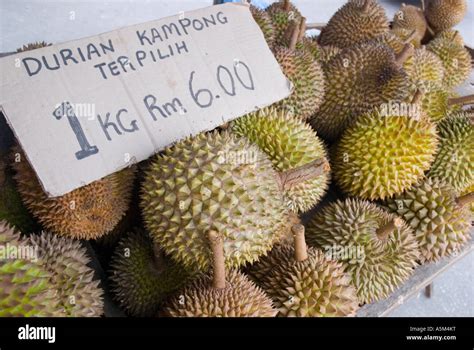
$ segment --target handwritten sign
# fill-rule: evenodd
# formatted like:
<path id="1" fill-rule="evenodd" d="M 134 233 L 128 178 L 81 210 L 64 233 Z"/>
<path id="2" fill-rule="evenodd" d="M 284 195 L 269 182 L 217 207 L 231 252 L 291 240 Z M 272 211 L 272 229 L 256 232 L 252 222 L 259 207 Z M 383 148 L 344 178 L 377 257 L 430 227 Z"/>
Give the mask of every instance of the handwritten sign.
<path id="1" fill-rule="evenodd" d="M 291 85 L 281 71 L 248 7 L 234 4 L 223 4 L 121 29 L 91 37 L 22 53 L 0 59 L 1 82 L 0 103 L 3 113 L 36 172 L 44 189 L 49 196 L 61 195 L 149 157 L 154 153 L 181 139 L 218 126 L 228 121 L 287 97 L 291 91 Z"/>

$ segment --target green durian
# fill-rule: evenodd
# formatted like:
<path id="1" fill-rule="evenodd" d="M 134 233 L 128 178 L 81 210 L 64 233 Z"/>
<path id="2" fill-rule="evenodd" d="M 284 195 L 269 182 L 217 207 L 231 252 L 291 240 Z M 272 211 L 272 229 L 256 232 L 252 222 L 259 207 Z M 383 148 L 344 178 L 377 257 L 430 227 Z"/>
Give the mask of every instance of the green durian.
<path id="1" fill-rule="evenodd" d="M 250 4 L 250 10 L 254 19 L 259 26 L 263 33 L 267 43 L 270 48 L 274 45 L 276 33 L 270 16 L 267 12 L 260 9 Z"/>
<path id="2" fill-rule="evenodd" d="M 233 133 L 247 138 L 250 142 L 254 143 L 264 152 L 268 155 L 277 171 L 282 172 L 307 165 L 315 161 L 319 161 L 321 165 L 317 172 L 313 172 L 313 176 L 305 181 L 301 181 L 293 186 L 284 189 L 285 201 L 291 210 L 298 212 L 305 212 L 315 206 L 326 192 L 329 181 L 329 164 L 326 158 L 326 152 L 323 144 L 309 125 L 283 111 L 272 108 L 267 108 L 242 117 L 232 122 L 231 127 Z"/>
<path id="3" fill-rule="evenodd" d="M 355 289 L 350 282 L 350 276 L 344 272 L 342 264 L 327 258 L 323 252 L 314 248 L 307 248 L 304 237 L 304 226 L 297 225 L 293 227 L 295 237 L 293 244 L 285 244 L 276 246 L 268 255 L 263 257 L 247 269 L 249 275 L 272 299 L 278 311 L 278 316 L 292 317 L 331 317 L 352 316 L 358 308 L 357 296 Z"/>
<path id="4" fill-rule="evenodd" d="M 143 232 L 137 231 L 122 237 L 114 251 L 110 266 L 110 276 L 111 288 L 115 299 L 123 309 L 132 316 L 139 317 L 153 316 L 157 314 L 158 309 L 164 300 L 176 290 L 183 286 L 190 274 L 183 268 L 164 255 L 161 249 L 153 244 L 152 240 Z"/>
<path id="5" fill-rule="evenodd" d="M 0 317 L 30 317 L 34 316 L 41 317 L 65 316 L 64 309 L 59 307 L 59 301 L 57 297 L 57 292 L 51 279 L 51 275 L 44 267 L 39 260 L 35 248 L 26 241 L 20 239 L 19 234 L 5 221 L 0 221 Z"/>
<path id="6" fill-rule="evenodd" d="M 423 48 L 415 49 L 414 54 L 406 60 L 403 66 L 407 74 L 411 84 L 416 88 L 425 90 L 431 86 L 431 85 L 442 86 L 445 76 L 445 72 L 443 64 L 436 54 Z"/>
<path id="7" fill-rule="evenodd" d="M 163 154 L 155 158 L 145 176 L 142 188 L 141 205 L 146 226 L 155 242 L 161 246 L 167 254 L 184 266 L 206 270 L 209 266 L 210 253 L 205 235 L 212 229 L 218 230 L 224 238 L 224 246 L 227 266 L 236 268 L 245 263 L 255 261 L 259 256 L 268 252 L 281 237 L 277 233 L 286 221 L 287 210 L 280 187 L 280 176 L 275 171 L 269 158 L 255 145 L 246 140 L 226 132 L 212 132 L 185 139 L 166 149 Z"/>
<path id="8" fill-rule="evenodd" d="M 388 208 L 403 218 L 414 231 L 420 250 L 420 259 L 422 263 L 437 261 L 442 257 L 454 254 L 460 250 L 470 238 L 470 233 L 472 216 L 468 204 L 474 200 L 472 192 L 461 200 L 457 199 L 454 189 L 449 185 L 434 179 L 426 179 L 403 193 L 395 196 L 387 201 Z"/>
<path id="9" fill-rule="evenodd" d="M 266 296 L 264 292 L 239 271 L 234 269 L 225 270 L 224 246 L 223 237 L 211 230 L 208 234 L 213 256 L 213 272 L 208 274 L 201 274 L 190 283 L 168 300 L 163 309 L 163 315 L 174 317 L 273 317 L 277 312 L 272 305 L 272 301 Z"/>
<path id="10" fill-rule="evenodd" d="M 468 50 L 454 41 L 449 39 L 439 38 L 433 40 L 427 45 L 427 49 L 436 54 L 440 59 L 443 64 L 445 72 L 443 83 L 448 90 L 458 86 L 467 80 L 471 72 L 472 66 L 472 58 Z"/>
<path id="11" fill-rule="evenodd" d="M 465 46 L 463 37 L 461 35 L 458 30 L 450 29 L 446 29 L 436 34 L 435 38 L 439 38 L 449 40 L 461 46 Z"/>
<path id="12" fill-rule="evenodd" d="M 42 262 L 43 266 L 48 272 L 50 276 L 49 281 L 57 292 L 57 297 L 59 300 L 58 308 L 63 309 L 66 316 L 75 317 L 100 317 L 104 312 L 103 291 L 100 285 L 100 281 L 94 277 L 94 270 L 88 266 L 90 259 L 86 250 L 79 241 L 49 233 L 45 232 L 39 235 L 31 235 L 28 242 L 33 246 L 37 248 L 38 255 Z"/>
<path id="13" fill-rule="evenodd" d="M 273 3 L 269 6 L 265 10 L 269 15 L 273 24 L 274 29 L 275 33 L 275 45 L 285 45 L 288 32 L 293 24 L 297 23 L 301 20 L 302 16 L 298 9 L 288 0 L 280 0 Z"/>
<path id="14" fill-rule="evenodd" d="M 333 45 L 342 48 L 346 48 L 354 45 L 374 38 L 388 31 L 389 29 L 389 23 L 384 10 L 375 0 L 351 0 L 339 9 L 331 18 L 325 27 L 322 29 L 319 41 L 321 45 Z"/>
<path id="15" fill-rule="evenodd" d="M 360 116 L 356 122 L 345 131 L 333 150 L 332 167 L 335 181 L 340 188 L 349 195 L 371 200 L 388 198 L 409 188 L 422 178 L 433 162 L 438 143 L 438 139 L 435 125 L 426 117 L 422 115 L 417 105 L 400 103 L 389 103 L 381 108 Z"/>
<path id="16" fill-rule="evenodd" d="M 387 297 L 410 277 L 417 265 L 416 261 L 419 257 L 418 246 L 413 232 L 404 221 L 378 207 L 372 203 L 355 199 L 345 199 L 347 200 L 334 202 L 322 208 L 310 221 L 307 226 L 307 240 L 309 245 L 324 250 L 328 256 L 333 256 L 342 263 L 346 272 L 351 276 L 352 284 L 355 286 L 360 303 L 370 303 Z"/>
<path id="17" fill-rule="evenodd" d="M 438 179 L 452 186 L 457 193 L 461 193 L 474 184 L 474 127 L 467 112 L 460 112 L 452 113 L 449 117 L 443 120 L 438 124 L 438 128 L 440 137 L 440 145 L 432 166 L 428 174 L 429 177 Z"/>

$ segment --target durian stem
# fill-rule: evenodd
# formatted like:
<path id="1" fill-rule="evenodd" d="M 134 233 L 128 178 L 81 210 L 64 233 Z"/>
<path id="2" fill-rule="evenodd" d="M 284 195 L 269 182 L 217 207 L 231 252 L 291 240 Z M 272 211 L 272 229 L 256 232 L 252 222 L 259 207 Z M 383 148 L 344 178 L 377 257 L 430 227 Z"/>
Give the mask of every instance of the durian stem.
<path id="1" fill-rule="evenodd" d="M 293 31 L 291 37 L 289 48 L 292 52 L 293 51 L 296 49 L 296 45 L 298 41 L 300 29 L 300 25 L 298 24 L 296 24 L 293 29 Z"/>
<path id="2" fill-rule="evenodd" d="M 394 230 L 402 226 L 404 221 L 400 218 L 396 218 L 391 221 L 385 225 L 377 229 L 376 232 L 377 237 L 382 240 L 387 238 Z"/>
<path id="3" fill-rule="evenodd" d="M 294 224 L 291 229 L 294 237 L 294 239 L 295 257 L 296 261 L 300 262 L 306 260 L 308 257 L 307 250 L 307 246 L 305 240 L 305 229 L 303 225 L 301 224 Z"/>
<path id="4" fill-rule="evenodd" d="M 367 13 L 369 9 L 370 5 L 372 1 L 373 0 L 365 0 L 365 1 L 362 8 L 362 12 Z"/>
<path id="5" fill-rule="evenodd" d="M 421 8 L 424 12 L 425 10 L 425 1 L 423 0 L 421 0 Z"/>
<path id="6" fill-rule="evenodd" d="M 305 36 L 306 28 L 306 18 L 303 17 L 301 20 L 299 28 L 299 34 L 298 41 L 302 41 Z"/>
<path id="7" fill-rule="evenodd" d="M 462 105 L 473 104 L 474 102 L 474 94 L 470 95 L 464 96 L 463 97 L 453 98 L 449 98 L 448 101 L 448 106 L 457 105 Z"/>
<path id="8" fill-rule="evenodd" d="M 306 30 L 315 29 L 320 30 L 324 28 L 327 24 L 328 23 L 307 23 L 305 28 Z"/>
<path id="9" fill-rule="evenodd" d="M 397 55 L 396 54 L 395 62 L 400 66 L 402 66 L 407 59 L 413 54 L 414 48 L 412 44 L 408 43 L 404 45 L 404 47 L 401 52 Z"/>
<path id="10" fill-rule="evenodd" d="M 412 99 L 411 104 L 414 105 L 418 104 L 422 99 L 424 94 L 423 93 L 419 88 L 414 95 Z"/>
<path id="11" fill-rule="evenodd" d="M 290 9 L 291 5 L 289 0 L 283 0 L 283 10 L 286 12 L 290 11 Z"/>
<path id="12" fill-rule="evenodd" d="M 279 173 L 278 175 L 282 191 L 283 190 L 287 190 L 305 181 L 313 179 L 330 170 L 329 162 L 324 158 L 325 157 L 318 159 L 299 167 L 285 171 Z"/>
<path id="13" fill-rule="evenodd" d="M 474 202 L 474 192 L 471 192 L 456 199 L 456 203 L 457 203 L 459 207 L 464 207 Z"/>
<path id="14" fill-rule="evenodd" d="M 224 289 L 226 286 L 225 261 L 224 256 L 223 238 L 215 231 L 211 230 L 208 234 L 208 239 L 209 239 L 213 257 L 213 287 L 216 289 Z"/>

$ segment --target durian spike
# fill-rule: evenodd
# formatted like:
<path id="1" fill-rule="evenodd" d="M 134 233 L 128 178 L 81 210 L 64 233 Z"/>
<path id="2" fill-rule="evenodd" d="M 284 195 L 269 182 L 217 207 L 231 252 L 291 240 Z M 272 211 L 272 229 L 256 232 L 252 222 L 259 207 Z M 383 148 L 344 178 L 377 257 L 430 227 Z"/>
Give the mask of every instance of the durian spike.
<path id="1" fill-rule="evenodd" d="M 465 96 L 456 98 L 449 98 L 448 101 L 448 106 L 457 105 L 461 105 L 474 104 L 474 94 L 473 94 Z"/>
<path id="2" fill-rule="evenodd" d="M 216 289 L 224 289 L 226 286 L 225 261 L 224 257 L 223 238 L 215 231 L 211 230 L 208 234 L 208 239 L 209 239 L 213 257 L 213 287 Z"/>
<path id="3" fill-rule="evenodd" d="M 424 95 L 422 91 L 419 88 L 415 93 L 412 99 L 411 104 L 415 105 L 420 103 Z"/>
<path id="4" fill-rule="evenodd" d="M 400 218 L 396 218 L 391 221 L 385 225 L 377 229 L 376 232 L 377 237 L 382 240 L 386 239 L 395 229 L 400 228 L 403 224 L 403 220 Z"/>
<path id="5" fill-rule="evenodd" d="M 362 8 L 362 12 L 366 13 L 369 9 L 370 5 L 372 1 L 373 0 L 365 0 L 365 1 Z"/>
<path id="6" fill-rule="evenodd" d="M 290 11 L 291 5 L 289 0 L 283 0 L 283 8 L 285 12 L 286 12 Z"/>
<path id="7" fill-rule="evenodd" d="M 425 1 L 423 0 L 421 0 L 421 8 L 424 12 L 425 10 Z"/>
<path id="8" fill-rule="evenodd" d="M 320 30 L 324 28 L 327 24 L 328 23 L 309 23 L 307 24 L 306 25 L 305 30 L 309 30 L 314 29 Z"/>
<path id="9" fill-rule="evenodd" d="M 288 170 L 278 173 L 278 178 L 280 183 L 280 187 L 284 190 L 289 189 L 296 185 L 300 184 L 301 182 L 309 180 L 317 177 L 326 172 L 330 170 L 329 164 L 325 158 L 320 158 L 304 165 L 293 169 Z"/>
<path id="10" fill-rule="evenodd" d="M 464 195 L 456 199 L 456 202 L 459 207 L 464 207 L 474 202 L 474 192 L 470 192 L 470 193 Z"/>
<path id="11" fill-rule="evenodd" d="M 298 41 L 302 41 L 305 36 L 306 28 L 306 18 L 303 17 L 300 22 L 299 30 L 299 34 Z"/>
<path id="12" fill-rule="evenodd" d="M 300 26 L 299 24 L 296 24 L 293 29 L 290 42 L 289 48 L 292 52 L 293 51 L 296 49 L 296 45 L 298 41 L 299 38 Z"/>
<path id="13" fill-rule="evenodd" d="M 400 66 L 402 66 L 407 59 L 414 54 L 414 46 L 410 43 L 408 43 L 404 45 L 404 47 L 400 53 L 396 55 L 395 62 Z"/>
<path id="14" fill-rule="evenodd" d="M 295 257 L 296 261 L 300 262 L 306 260 L 308 257 L 307 250 L 307 246 L 305 240 L 305 229 L 303 225 L 301 224 L 294 224 L 291 229 L 294 237 L 294 239 Z"/>

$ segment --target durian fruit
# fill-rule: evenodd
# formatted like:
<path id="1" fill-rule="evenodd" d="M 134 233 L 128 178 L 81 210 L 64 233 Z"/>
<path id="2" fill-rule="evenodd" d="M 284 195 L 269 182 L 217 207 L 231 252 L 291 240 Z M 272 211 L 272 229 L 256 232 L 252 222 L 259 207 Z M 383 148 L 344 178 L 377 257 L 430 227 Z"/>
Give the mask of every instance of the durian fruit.
<path id="1" fill-rule="evenodd" d="M 134 179 L 135 167 L 130 167 L 61 196 L 49 198 L 42 188 L 33 169 L 29 164 L 19 147 L 15 146 L 13 150 L 13 161 L 12 166 L 16 173 L 14 177 L 16 181 L 18 190 L 25 205 L 44 227 L 49 231 L 73 238 L 82 239 L 96 239 L 110 232 L 120 220 L 125 213 L 129 204 Z"/>
<path id="2" fill-rule="evenodd" d="M 272 20 L 270 16 L 267 12 L 260 9 L 255 6 L 250 5 L 250 10 L 252 14 L 254 19 L 259 26 L 263 33 L 267 43 L 270 48 L 274 45 L 275 39 L 275 30 L 273 26 Z"/>
<path id="3" fill-rule="evenodd" d="M 269 6 L 265 10 L 269 15 L 273 24 L 274 29 L 275 33 L 275 45 L 284 45 L 286 40 L 288 33 L 292 24 L 297 23 L 301 20 L 302 16 L 298 9 L 288 0 L 280 0 L 273 3 Z"/>
<path id="4" fill-rule="evenodd" d="M 16 50 L 17 53 L 23 52 L 45 47 L 53 45 L 51 43 L 47 43 L 43 41 L 39 42 L 31 43 L 24 45 Z"/>
<path id="5" fill-rule="evenodd" d="M 442 257 L 454 254 L 461 249 L 471 236 L 470 232 L 472 216 L 468 205 L 474 201 L 474 193 L 457 198 L 452 187 L 436 179 L 426 179 L 405 192 L 387 200 L 387 205 L 389 209 L 404 218 L 414 231 L 421 252 L 420 259 L 422 263 L 437 261 Z"/>
<path id="6" fill-rule="evenodd" d="M 474 192 L 474 182 L 473 184 L 464 190 L 461 194 L 461 196 L 467 195 Z M 469 208 L 470 208 L 472 220 L 474 221 L 474 202 L 470 204 Z M 473 224 L 474 226 L 474 223 Z"/>
<path id="7" fill-rule="evenodd" d="M 438 56 L 442 62 L 445 70 L 444 85 L 447 89 L 451 89 L 461 84 L 469 77 L 472 67 L 472 59 L 468 50 L 454 41 L 449 39 L 437 38 L 428 43 L 427 48 Z"/>
<path id="8" fill-rule="evenodd" d="M 352 196 L 373 200 L 387 198 L 402 192 L 410 187 L 422 178 L 433 162 L 438 143 L 436 127 L 427 117 L 423 116 L 416 104 L 394 103 L 389 103 L 381 108 L 372 111 L 359 117 L 355 124 L 351 126 L 345 131 L 335 147 L 332 159 L 332 168 L 335 181 L 343 191 Z"/>
<path id="9" fill-rule="evenodd" d="M 223 237 L 219 235 L 214 231 L 209 231 L 208 235 L 211 245 L 213 256 L 213 273 L 199 276 L 193 281 L 169 300 L 164 307 L 163 312 L 164 316 L 179 317 L 274 317 L 277 311 L 273 309 L 272 302 L 259 287 L 258 287 L 243 274 L 237 270 L 233 269 L 226 272 L 224 260 L 224 246 Z"/>
<path id="10" fill-rule="evenodd" d="M 0 220 L 4 220 L 21 232 L 28 233 L 32 232 L 39 228 L 39 226 L 31 216 L 25 207 L 22 202 L 9 167 L 8 167 L 6 158 L 0 158 Z"/>
<path id="11" fill-rule="evenodd" d="M 5 221 L 0 221 L 0 243 L 4 256 L 0 261 L 0 317 L 27 317 L 36 316 L 41 317 L 64 316 L 64 310 L 59 307 L 59 301 L 57 297 L 57 291 L 55 290 L 51 280 L 51 276 L 40 262 L 35 254 L 34 248 L 25 241 L 20 239 L 19 234 Z"/>
<path id="12" fill-rule="evenodd" d="M 292 34 L 291 42 L 288 48 L 282 46 L 275 48 L 274 52 L 275 56 L 281 67 L 283 72 L 293 84 L 293 91 L 290 96 L 283 100 L 276 103 L 274 106 L 285 109 L 303 120 L 307 119 L 318 110 L 323 100 L 325 92 L 325 79 L 323 71 L 320 65 L 307 50 L 297 50 L 296 47 L 301 30 L 301 26 L 296 26 Z"/>
<path id="13" fill-rule="evenodd" d="M 146 174 L 142 189 L 141 206 L 145 224 L 154 241 L 162 247 L 167 254 L 187 268 L 197 268 L 204 271 L 209 267 L 210 254 L 208 247 L 207 232 L 212 229 L 220 232 L 224 239 L 226 266 L 236 268 L 245 263 L 255 261 L 259 256 L 268 252 L 281 237 L 278 233 L 286 220 L 287 210 L 281 189 L 281 178 L 275 171 L 270 160 L 256 145 L 252 145 L 249 141 L 226 132 L 219 133 L 215 131 L 185 139 L 166 149 L 163 154 L 155 158 Z"/>
<path id="14" fill-rule="evenodd" d="M 325 46 L 320 46 L 320 51 L 318 60 L 324 69 L 325 64 L 326 64 L 334 57 L 338 55 L 341 51 L 341 49 L 336 46 L 331 45 L 327 45 Z"/>
<path id="15" fill-rule="evenodd" d="M 414 31 L 415 33 L 413 40 L 419 44 L 425 36 L 427 29 L 427 23 L 422 9 L 418 7 L 411 5 L 402 4 L 399 11 L 395 15 L 392 24 L 392 29 L 397 30 L 401 29 L 407 32 L 411 32 Z"/>
<path id="16" fill-rule="evenodd" d="M 328 205 L 316 214 L 307 225 L 307 240 L 309 245 L 321 249 L 334 256 L 343 264 L 345 271 L 351 275 L 352 283 L 355 286 L 360 303 L 370 303 L 388 297 L 394 290 L 408 279 L 417 265 L 416 261 L 419 257 L 418 246 L 413 232 L 405 222 L 396 216 L 385 211 L 373 203 L 356 199 L 347 199 L 343 201 L 339 200 Z"/>
<path id="17" fill-rule="evenodd" d="M 396 36 L 402 41 L 405 43 L 410 43 L 416 48 L 421 48 L 423 47 L 420 41 L 417 39 L 415 30 L 409 30 L 401 28 L 395 28 L 390 30 L 390 34 L 391 33 Z"/>
<path id="18" fill-rule="evenodd" d="M 425 12 L 426 19 L 427 19 L 431 28 L 436 32 L 438 32 L 449 29 L 460 23 L 464 17 L 467 11 L 467 0 L 429 0 L 426 5 Z"/>
<path id="19" fill-rule="evenodd" d="M 389 29 L 389 23 L 384 10 L 375 0 L 351 0 L 339 9 L 331 18 L 326 26 L 322 29 L 319 41 L 321 45 L 332 45 L 344 48 L 372 39 L 388 31 Z"/>
<path id="20" fill-rule="evenodd" d="M 472 96 L 456 97 L 456 94 L 433 82 L 425 81 L 420 87 L 423 92 L 421 103 L 422 109 L 431 120 L 437 123 L 444 119 L 453 113 L 461 110 L 465 100 L 473 98 Z M 416 88 L 416 86 L 412 86 L 411 91 Z"/>
<path id="21" fill-rule="evenodd" d="M 404 100 L 408 94 L 409 81 L 407 75 L 401 66 L 413 51 L 412 45 L 408 44 L 400 54 L 395 55 L 392 49 L 384 45 L 367 42 L 345 49 L 325 65 L 326 83 L 326 91 L 325 98 L 318 112 L 311 117 L 310 123 L 320 136 L 327 140 L 336 140 L 347 126 L 353 123 L 358 116 L 383 103 L 394 101 Z"/>
<path id="22" fill-rule="evenodd" d="M 98 317 L 102 315 L 104 311 L 104 305 L 102 297 L 103 291 L 99 284 L 101 282 L 94 277 L 94 270 L 88 266 L 90 259 L 85 249 L 79 241 L 66 237 L 61 237 L 55 234 L 44 232 L 39 235 L 31 235 L 28 242 L 37 249 L 38 255 L 42 262 L 44 267 L 50 273 L 49 283 L 52 283 L 58 294 L 59 303 L 58 308 L 64 309 L 65 315 L 73 317 Z"/>
<path id="23" fill-rule="evenodd" d="M 320 250 L 313 248 L 307 248 L 304 235 L 304 227 L 300 224 L 293 227 L 294 243 L 276 246 L 267 256 L 261 258 L 258 262 L 248 268 L 249 275 L 273 300 L 278 311 L 278 316 L 295 317 L 322 317 L 353 316 L 358 308 L 357 298 L 355 289 L 350 282 L 350 276 L 344 272 L 342 264 L 330 259 Z"/>
<path id="24" fill-rule="evenodd" d="M 189 275 L 186 270 L 164 255 L 161 249 L 153 244 L 149 236 L 140 231 L 136 231 L 129 234 L 121 239 L 116 247 L 110 264 L 111 270 L 110 274 L 111 288 L 115 299 L 121 307 L 131 315 L 137 317 L 155 316 L 159 307 L 164 300 L 176 290 L 182 287 Z"/>
<path id="25" fill-rule="evenodd" d="M 250 142 L 254 143 L 264 152 L 268 155 L 277 171 L 282 172 L 307 165 L 315 161 L 322 165 L 315 170 L 307 174 L 309 178 L 305 181 L 299 181 L 293 186 L 284 188 L 285 201 L 291 210 L 298 212 L 303 212 L 307 211 L 316 205 L 327 190 L 329 179 L 329 164 L 326 158 L 326 152 L 323 144 L 309 125 L 283 111 L 272 108 L 267 108 L 234 120 L 231 125 L 232 132 L 239 136 L 246 137 Z"/>
<path id="26" fill-rule="evenodd" d="M 449 40 L 457 44 L 457 45 L 464 46 L 464 40 L 459 31 L 452 29 L 447 29 L 438 33 L 435 37 L 435 39 L 437 38 Z"/>
<path id="27" fill-rule="evenodd" d="M 368 42 L 375 44 L 379 44 L 387 46 L 391 48 L 395 53 L 395 54 L 399 54 L 402 52 L 406 45 L 409 41 L 404 40 L 397 35 L 392 31 L 389 31 L 384 33 L 369 41 Z"/>
<path id="28" fill-rule="evenodd" d="M 452 186 L 457 193 L 461 193 L 474 184 L 474 126 L 467 113 L 461 111 L 450 115 L 449 117 L 443 120 L 438 124 L 438 128 L 440 137 L 440 145 L 434 161 L 428 175 L 431 178 L 436 178 Z"/>
<path id="29" fill-rule="evenodd" d="M 406 60 L 403 66 L 407 74 L 412 85 L 417 89 L 426 89 L 431 83 L 441 87 L 446 76 L 443 64 L 437 55 L 423 47 L 419 49 L 415 49 L 413 55 Z"/>

